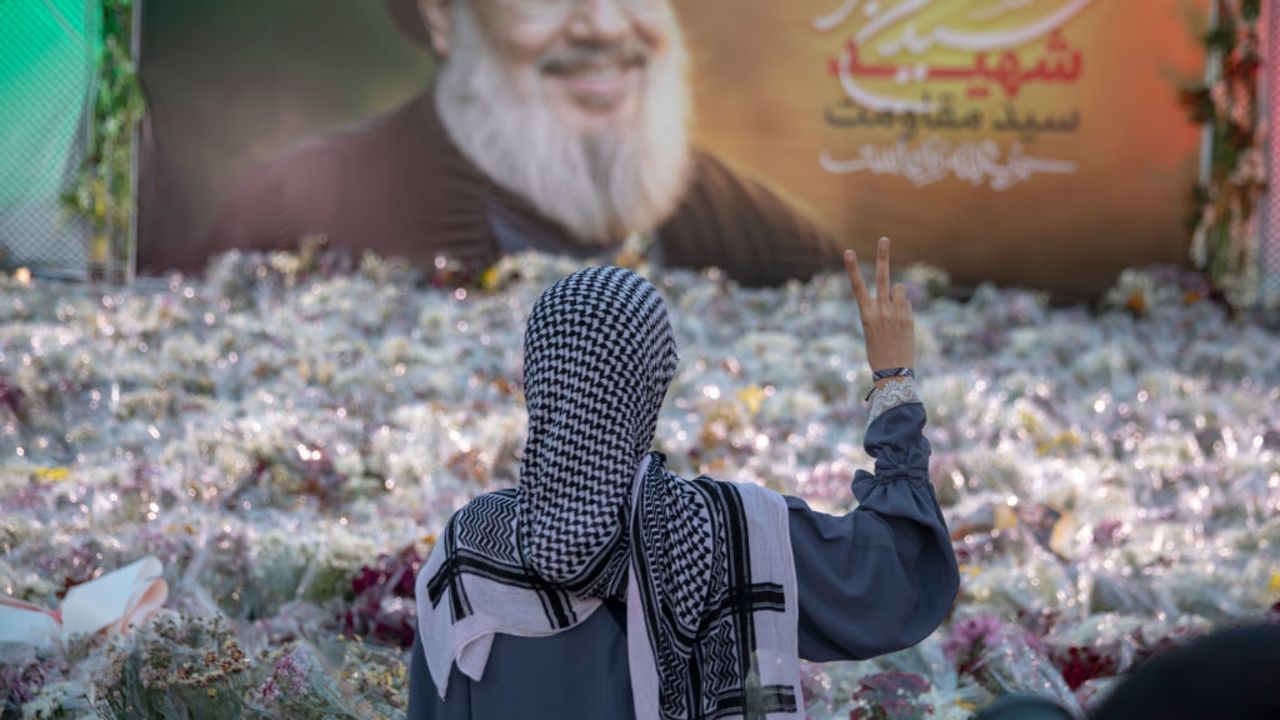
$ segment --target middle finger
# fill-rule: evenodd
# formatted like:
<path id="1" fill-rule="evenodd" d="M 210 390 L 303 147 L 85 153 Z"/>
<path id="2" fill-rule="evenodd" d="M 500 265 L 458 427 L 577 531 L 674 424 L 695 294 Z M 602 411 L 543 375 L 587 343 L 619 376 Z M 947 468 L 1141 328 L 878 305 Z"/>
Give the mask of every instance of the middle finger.
<path id="1" fill-rule="evenodd" d="M 890 242 L 887 237 L 881 237 L 878 242 L 876 268 L 876 299 L 880 302 L 889 302 L 889 270 Z"/>

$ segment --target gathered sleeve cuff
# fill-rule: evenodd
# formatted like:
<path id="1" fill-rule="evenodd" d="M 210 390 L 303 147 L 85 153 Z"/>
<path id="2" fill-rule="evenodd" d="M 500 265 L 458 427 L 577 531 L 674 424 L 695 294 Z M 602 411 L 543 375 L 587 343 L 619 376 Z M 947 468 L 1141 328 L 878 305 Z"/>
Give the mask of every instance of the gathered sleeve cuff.
<path id="1" fill-rule="evenodd" d="M 790 534 L 796 567 L 799 602 L 799 653 L 804 660 L 820 661 L 865 659 L 914 645 L 930 634 L 947 615 L 958 592 L 959 574 L 950 537 L 927 474 L 930 446 L 923 434 L 926 417 L 923 405 L 917 401 L 892 405 L 873 417 L 863 440 L 866 451 L 875 459 L 874 472 L 858 470 L 851 485 L 859 507 L 840 517 L 812 510 L 799 498 L 787 497 Z"/>

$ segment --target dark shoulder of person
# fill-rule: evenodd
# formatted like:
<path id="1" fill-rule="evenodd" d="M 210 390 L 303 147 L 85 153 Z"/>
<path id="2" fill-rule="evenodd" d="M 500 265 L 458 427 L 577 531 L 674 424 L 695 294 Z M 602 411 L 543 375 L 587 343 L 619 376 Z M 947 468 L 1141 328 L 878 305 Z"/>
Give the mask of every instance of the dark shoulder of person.
<path id="1" fill-rule="evenodd" d="M 295 248 L 306 236 L 317 235 L 341 238 L 376 218 L 376 209 L 386 204 L 380 192 L 397 183 L 412 164 L 398 161 L 418 139 L 413 137 L 411 118 L 414 102 L 386 114 L 370 118 L 340 129 L 309 137 L 243 175 L 221 206 L 220 212 L 205 238 L 206 257 L 233 249 L 270 250 Z"/>
<path id="2" fill-rule="evenodd" d="M 695 149 L 693 175 L 688 192 L 674 215 L 659 228 L 658 236 L 666 263 L 671 266 L 699 269 L 711 266 L 720 267 L 735 280 L 746 286 L 773 286 L 791 279 L 807 280 L 816 273 L 837 269 L 840 265 L 840 249 L 836 242 L 810 218 L 760 181 L 736 171 L 708 152 Z"/>

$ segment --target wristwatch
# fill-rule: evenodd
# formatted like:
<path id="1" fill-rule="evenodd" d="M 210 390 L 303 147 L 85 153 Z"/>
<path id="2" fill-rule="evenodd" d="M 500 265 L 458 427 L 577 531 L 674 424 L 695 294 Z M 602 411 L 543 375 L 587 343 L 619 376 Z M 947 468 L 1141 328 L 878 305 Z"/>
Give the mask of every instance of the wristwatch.
<path id="1" fill-rule="evenodd" d="M 915 374 L 913 369 L 909 367 L 892 367 L 879 370 L 873 372 L 873 382 L 890 377 L 900 377 L 904 376 L 908 377 L 915 378 Z"/>
<path id="2" fill-rule="evenodd" d="M 874 383 L 882 379 L 896 377 L 915 378 L 915 374 L 913 369 L 909 367 L 892 367 L 879 370 L 873 371 L 873 387 L 869 391 L 864 401 L 869 400 L 876 389 Z"/>

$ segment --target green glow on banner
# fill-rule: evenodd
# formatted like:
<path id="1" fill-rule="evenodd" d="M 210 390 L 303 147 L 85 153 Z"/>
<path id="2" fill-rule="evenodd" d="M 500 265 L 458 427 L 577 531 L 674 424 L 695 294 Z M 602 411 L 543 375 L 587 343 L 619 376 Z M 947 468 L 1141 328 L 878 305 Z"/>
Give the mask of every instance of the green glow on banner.
<path id="1" fill-rule="evenodd" d="M 5 0 L 0 6 L 0 213 L 16 205 L 56 200 L 68 176 L 67 167 L 79 165 L 79 133 L 86 132 L 86 119 L 101 46 L 101 11 L 97 0 Z"/>

